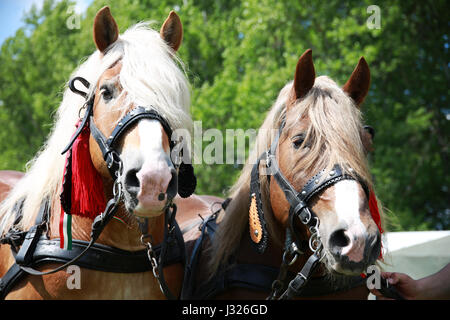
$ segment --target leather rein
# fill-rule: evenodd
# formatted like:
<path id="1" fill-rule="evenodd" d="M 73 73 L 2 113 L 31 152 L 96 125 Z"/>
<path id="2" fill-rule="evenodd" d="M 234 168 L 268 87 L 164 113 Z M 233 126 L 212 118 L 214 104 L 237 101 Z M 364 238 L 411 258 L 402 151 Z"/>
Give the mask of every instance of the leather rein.
<path id="1" fill-rule="evenodd" d="M 353 172 L 352 168 L 347 169 L 357 177 L 346 173 L 337 163 L 327 175 L 324 169 L 317 173 L 305 184 L 300 192 L 295 189 L 281 171 L 276 158 L 276 153 L 280 136 L 285 125 L 283 121 L 268 151 L 263 152 L 252 169 L 250 187 L 250 197 L 256 201 L 258 216 L 261 226 L 262 236 L 259 242 L 252 242 L 259 253 L 263 253 L 267 247 L 268 236 L 261 198 L 259 165 L 261 161 L 265 161 L 266 173 L 269 180 L 271 175 L 283 192 L 290 206 L 284 251 L 279 273 L 277 278 L 272 284 L 272 291 L 267 300 L 285 300 L 299 296 L 302 290 L 323 257 L 322 252 L 323 247 L 319 232 L 320 220 L 309 205 L 310 199 L 325 189 L 341 180 L 357 180 L 362 186 L 368 198 L 369 190 L 367 184 Z M 286 286 L 286 280 L 288 273 L 288 268 L 296 261 L 298 257 L 306 252 L 309 248 L 312 253 L 300 271 Z M 310 230 L 310 236 L 307 242 L 301 241 L 301 237 L 295 225 L 297 219 Z M 259 232 L 255 230 L 255 235 Z"/>

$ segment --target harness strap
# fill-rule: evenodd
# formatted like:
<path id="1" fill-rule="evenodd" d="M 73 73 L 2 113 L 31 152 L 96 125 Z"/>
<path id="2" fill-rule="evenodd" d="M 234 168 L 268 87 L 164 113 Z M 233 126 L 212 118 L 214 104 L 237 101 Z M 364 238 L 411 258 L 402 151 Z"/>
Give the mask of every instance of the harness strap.
<path id="1" fill-rule="evenodd" d="M 88 269 L 106 272 L 123 273 L 130 273 L 147 272 L 152 270 L 152 266 L 148 259 L 146 250 L 133 251 L 129 251 L 95 243 L 77 262 L 77 266 Z M 71 251 L 61 249 L 59 245 L 59 239 L 48 239 L 42 236 L 37 245 L 32 259 L 34 268 L 50 263 L 66 263 L 71 261 L 89 246 L 89 242 L 80 240 L 73 240 Z M 161 261 L 160 265 L 162 268 L 175 263 L 184 263 L 183 253 L 182 249 L 175 242 L 169 242 L 164 258 L 161 253 L 161 243 L 153 247 L 156 257 Z M 15 263 L 0 280 L 0 300 L 4 299 L 18 281 L 28 274 L 21 266 Z"/>
<path id="2" fill-rule="evenodd" d="M 26 274 L 20 267 L 20 266 L 15 263 L 14 263 L 7 272 L 1 279 L 0 277 L 0 300 L 3 300 L 6 296 L 11 290 L 14 285 L 23 278 Z"/>
<path id="3" fill-rule="evenodd" d="M 84 116 L 82 120 L 75 133 L 68 144 L 63 150 L 61 154 L 65 154 L 66 152 L 72 148 L 72 146 L 76 139 L 81 133 L 84 128 L 87 124 L 87 122 L 92 114 L 93 112 L 93 108 L 95 96 L 93 94 L 92 97 L 85 103 L 86 109 Z M 70 83 L 72 83 L 72 81 L 77 80 L 82 81 L 79 79 L 84 79 L 82 80 L 86 81 L 85 79 L 80 77 L 76 77 L 69 82 L 69 86 L 70 88 Z M 81 96 L 87 97 L 87 94 Z"/>
<path id="4" fill-rule="evenodd" d="M 47 198 L 42 204 L 35 220 L 35 225 L 31 227 L 29 231 L 26 234 L 22 245 L 16 256 L 16 262 L 20 265 L 27 265 L 31 263 L 36 246 L 48 221 L 49 211 L 49 201 Z"/>
<path id="5" fill-rule="evenodd" d="M 196 241 L 192 252 L 186 265 L 186 269 L 181 298 L 187 300 L 196 299 L 210 299 L 230 288 L 243 288 L 251 290 L 271 292 L 272 288 L 272 284 L 279 274 L 281 269 L 265 265 L 236 263 L 233 258 L 225 265 L 210 279 L 203 283 L 196 285 L 196 278 L 198 265 L 201 256 L 203 244 L 207 237 L 212 243 L 214 239 L 217 228 L 216 218 L 218 213 L 216 212 L 206 219 L 201 226 L 201 235 Z M 322 276 L 323 277 L 310 278 L 308 282 L 304 285 L 299 295 L 301 297 L 312 297 L 325 295 L 347 290 L 363 284 L 365 280 L 359 276 L 350 276 L 346 279 L 345 284 L 339 285 Z M 291 280 L 296 277 L 295 273 L 287 271 L 285 276 Z M 303 268 L 301 272 L 306 272 Z"/>
<path id="6" fill-rule="evenodd" d="M 24 271 L 32 275 L 40 276 L 45 275 L 52 274 L 62 270 L 78 261 L 92 246 L 95 242 L 106 225 L 112 218 L 115 214 L 118 208 L 118 202 L 113 197 L 108 203 L 105 210 L 105 213 L 97 216 L 92 224 L 91 239 L 89 243 L 86 248 L 71 260 L 60 266 L 56 268 L 49 271 L 43 272 L 37 270 L 32 267 L 32 259 L 37 242 L 36 238 L 39 239 L 40 235 L 37 238 L 38 232 L 33 232 L 37 225 L 33 226 L 30 230 L 33 243 L 36 243 L 34 246 L 26 246 L 24 250 L 22 250 L 26 244 L 25 241 L 16 257 L 16 263 L 19 264 Z M 28 259 L 21 259 L 20 255 L 22 251 L 26 252 Z M 26 237 L 28 239 L 28 233 Z"/>
<path id="7" fill-rule="evenodd" d="M 261 238 L 258 243 L 251 241 L 252 245 L 254 246 L 258 253 L 262 254 L 266 250 L 268 243 L 268 235 L 262 202 L 260 183 L 260 179 L 259 166 L 261 161 L 266 160 L 266 153 L 263 153 L 258 159 L 256 164 L 252 167 L 250 185 L 250 198 L 255 197 L 255 201 L 258 217 L 261 228 L 262 233 Z"/>
<path id="8" fill-rule="evenodd" d="M 195 292 L 195 285 L 196 269 L 201 256 L 201 250 L 203 241 L 207 235 L 212 242 L 215 232 L 217 225 L 215 220 L 216 216 L 216 212 L 214 214 L 208 217 L 202 224 L 200 229 L 201 233 L 200 237 L 195 241 L 194 247 L 191 255 L 187 261 L 185 269 L 184 277 L 181 295 L 181 299 L 193 299 Z"/>
<path id="9" fill-rule="evenodd" d="M 185 261 L 185 251 L 184 240 L 178 225 L 175 220 L 176 212 L 176 206 L 174 205 L 172 211 L 168 210 L 165 216 L 165 222 L 164 235 L 164 239 L 161 246 L 161 253 L 159 257 L 158 271 L 158 275 L 157 277 L 160 285 L 160 289 L 169 300 L 176 300 L 177 298 L 172 293 L 165 280 L 164 276 L 163 267 L 164 267 L 163 262 L 166 258 L 169 249 L 169 245 L 175 243 L 179 247 L 183 249 L 180 252 L 182 261 Z"/>
<path id="10" fill-rule="evenodd" d="M 16 262 L 0 280 L 0 299 L 3 299 L 18 281 L 28 274 L 40 276 L 54 273 L 62 270 L 76 262 L 79 267 L 102 271 L 126 273 L 145 272 L 153 269 L 147 250 L 141 250 L 136 252 L 123 250 L 95 243 L 102 230 L 114 215 L 117 210 L 118 204 L 112 198 L 108 203 L 104 214 L 97 216 L 92 225 L 91 238 L 89 242 L 78 240 L 73 240 L 71 251 L 60 249 L 59 244 L 59 239 L 47 239 L 42 231 L 48 220 L 49 205 L 47 200 L 42 205 L 34 226 L 30 228 L 20 249 L 16 256 Z M 166 226 L 163 243 L 153 247 L 154 255 L 158 261 L 161 289 L 168 299 L 175 299 L 164 280 L 163 267 L 171 264 L 185 261 L 185 250 L 181 232 L 176 221 L 174 212 L 166 213 Z M 36 270 L 41 264 L 52 263 L 64 263 L 57 268 L 46 272 Z"/>
<path id="11" fill-rule="evenodd" d="M 307 261 L 300 272 L 296 276 L 289 284 L 287 290 L 280 296 L 280 300 L 287 300 L 300 295 L 301 291 L 308 280 L 314 271 L 317 265 L 321 258 L 315 254 L 312 254 Z"/>

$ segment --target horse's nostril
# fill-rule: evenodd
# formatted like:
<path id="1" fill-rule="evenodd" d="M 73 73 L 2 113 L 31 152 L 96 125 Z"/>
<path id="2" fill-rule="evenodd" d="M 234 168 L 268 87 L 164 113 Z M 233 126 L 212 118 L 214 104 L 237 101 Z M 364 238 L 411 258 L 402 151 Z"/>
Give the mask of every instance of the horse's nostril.
<path id="1" fill-rule="evenodd" d="M 342 248 L 347 246 L 350 242 L 350 240 L 346 234 L 344 229 L 340 229 L 338 230 L 333 232 L 330 237 L 329 241 L 330 247 L 335 248 Z"/>
<path id="2" fill-rule="evenodd" d="M 132 169 L 126 173 L 125 180 L 125 188 L 129 191 L 136 191 L 136 187 L 138 191 L 139 190 L 140 184 L 138 177 L 137 179 L 137 174 L 138 170 Z"/>

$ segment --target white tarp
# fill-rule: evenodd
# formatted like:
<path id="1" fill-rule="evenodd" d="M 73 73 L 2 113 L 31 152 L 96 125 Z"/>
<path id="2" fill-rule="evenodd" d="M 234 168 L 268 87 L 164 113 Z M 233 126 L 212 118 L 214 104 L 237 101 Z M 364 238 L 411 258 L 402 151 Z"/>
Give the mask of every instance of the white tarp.
<path id="1" fill-rule="evenodd" d="M 450 262 L 450 230 L 445 231 L 430 231 L 396 232 L 386 232 L 384 244 L 388 250 L 384 258 L 385 262 L 382 266 L 384 271 L 392 271 L 406 273 L 414 279 L 422 278 L 435 273 L 441 269 Z"/>

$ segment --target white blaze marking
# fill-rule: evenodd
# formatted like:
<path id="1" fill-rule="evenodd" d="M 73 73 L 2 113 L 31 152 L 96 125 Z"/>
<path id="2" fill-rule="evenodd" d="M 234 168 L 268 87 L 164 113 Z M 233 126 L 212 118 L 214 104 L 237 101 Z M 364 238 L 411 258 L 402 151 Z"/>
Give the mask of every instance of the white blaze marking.
<path id="1" fill-rule="evenodd" d="M 140 140 L 140 148 L 141 154 L 146 162 L 148 159 L 163 158 L 164 151 L 162 141 L 162 133 L 160 124 L 157 120 L 143 119 L 138 124 L 138 129 Z"/>
<path id="2" fill-rule="evenodd" d="M 335 184 L 335 211 L 337 215 L 339 223 L 344 225 L 348 228 L 357 227 L 358 229 L 363 228 L 359 231 L 364 233 L 365 228 L 360 218 L 359 205 L 359 194 L 358 183 L 353 180 L 343 180 Z"/>

